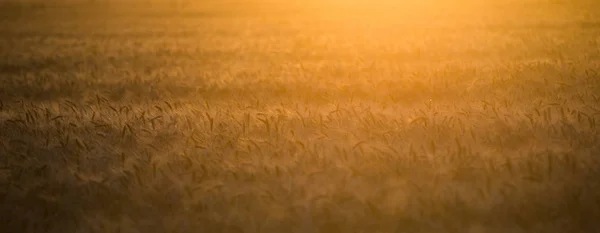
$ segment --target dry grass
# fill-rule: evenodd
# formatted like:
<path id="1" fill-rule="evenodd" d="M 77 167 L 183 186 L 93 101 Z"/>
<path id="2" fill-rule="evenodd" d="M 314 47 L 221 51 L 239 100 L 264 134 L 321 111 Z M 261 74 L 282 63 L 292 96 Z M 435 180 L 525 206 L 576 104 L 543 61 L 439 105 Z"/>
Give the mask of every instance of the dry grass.
<path id="1" fill-rule="evenodd" d="M 68 1 L 3 4 L 0 18 L 0 229 L 5 232 L 497 232 L 594 232 L 600 215 L 600 18 L 595 1 L 497 1 L 486 3 L 463 0 L 461 8 L 448 1 L 399 4 L 389 1 L 378 4 L 308 2 L 286 6 L 276 1 L 223 6 L 213 2 L 165 4 L 159 1 L 119 3 Z"/>

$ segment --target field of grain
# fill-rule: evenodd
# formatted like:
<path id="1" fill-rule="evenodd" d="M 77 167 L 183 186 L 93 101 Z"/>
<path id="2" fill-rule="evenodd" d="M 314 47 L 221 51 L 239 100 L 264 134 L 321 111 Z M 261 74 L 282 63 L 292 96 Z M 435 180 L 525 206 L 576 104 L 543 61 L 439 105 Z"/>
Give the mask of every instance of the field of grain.
<path id="1" fill-rule="evenodd" d="M 0 226 L 1 232 L 118 232 L 137 233 L 187 232 L 308 233 L 365 232 L 428 233 L 596 232 L 600 215 L 600 5 L 592 0 L 506 0 L 346 1 L 212 0 L 184 1 L 149 0 L 97 1 L 71 0 L 0 0 Z"/>

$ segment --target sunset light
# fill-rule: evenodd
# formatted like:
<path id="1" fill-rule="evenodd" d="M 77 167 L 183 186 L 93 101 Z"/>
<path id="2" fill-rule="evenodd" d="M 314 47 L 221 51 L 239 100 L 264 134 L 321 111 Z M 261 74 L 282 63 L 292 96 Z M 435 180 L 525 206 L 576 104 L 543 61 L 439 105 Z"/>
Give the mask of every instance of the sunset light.
<path id="1" fill-rule="evenodd" d="M 0 232 L 11 232 L 236 233 L 464 232 L 469 233 L 596 232 L 600 209 L 600 0 L 309 0 L 0 0 Z"/>

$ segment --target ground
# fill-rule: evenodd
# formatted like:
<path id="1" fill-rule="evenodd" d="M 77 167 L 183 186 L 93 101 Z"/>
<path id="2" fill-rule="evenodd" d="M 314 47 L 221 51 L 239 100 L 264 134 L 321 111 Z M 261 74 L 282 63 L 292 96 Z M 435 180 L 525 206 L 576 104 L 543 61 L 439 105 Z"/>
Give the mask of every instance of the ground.
<path id="1" fill-rule="evenodd" d="M 0 2 L 0 228 L 10 232 L 446 232 L 595 232 L 600 212 L 600 2 L 581 0 L 407 1 L 299 1 L 292 3 L 274 0 L 183 1 L 31 0 Z"/>

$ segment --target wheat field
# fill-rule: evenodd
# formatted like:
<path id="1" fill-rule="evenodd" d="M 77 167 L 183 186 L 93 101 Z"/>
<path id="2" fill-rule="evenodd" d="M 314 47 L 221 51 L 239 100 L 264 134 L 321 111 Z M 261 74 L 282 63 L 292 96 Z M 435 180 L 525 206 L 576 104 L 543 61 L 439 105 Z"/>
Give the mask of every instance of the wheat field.
<path id="1" fill-rule="evenodd" d="M 367 232 L 426 233 L 600 232 L 596 222 L 600 217 L 600 5 L 594 0 L 488 0 L 363 1 L 201 0 L 112 0 L 2 0 L 0 10 L 0 232 L 67 232 L 186 233 L 190 232 L 305 233 Z"/>

